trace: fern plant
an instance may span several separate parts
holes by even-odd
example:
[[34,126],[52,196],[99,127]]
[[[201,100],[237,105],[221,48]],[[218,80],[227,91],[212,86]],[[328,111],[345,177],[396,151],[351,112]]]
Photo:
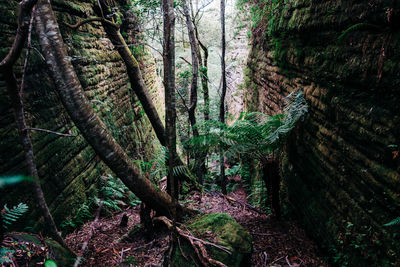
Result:
[[200,151],[213,151],[217,152],[222,150],[227,158],[247,157],[260,159],[282,147],[291,131],[307,111],[308,107],[300,90],[299,92],[290,94],[287,98],[287,104],[284,109],[284,113],[273,116],[269,116],[258,112],[246,113],[242,113],[238,119],[232,124],[228,125],[212,120],[196,125],[204,134],[193,138],[188,141],[190,146]]
[[3,219],[3,223],[2,227],[6,229],[12,224],[20,218],[23,214],[27,212],[29,207],[25,204],[24,203],[20,203],[16,206],[15,206],[12,208],[11,209],[6,206],[8,205],[4,205],[2,217]]
[[383,225],[388,227],[391,226],[400,226],[400,217],[398,217],[393,220]]

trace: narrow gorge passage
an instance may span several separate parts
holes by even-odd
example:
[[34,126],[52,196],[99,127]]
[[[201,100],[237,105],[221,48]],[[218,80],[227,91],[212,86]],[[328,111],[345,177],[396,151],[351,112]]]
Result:
[[[190,194],[185,201],[189,207],[207,213],[228,213],[252,235],[253,241],[253,251],[251,255],[251,266],[287,266],[289,261],[290,265],[317,266],[326,266],[319,253],[315,244],[307,237],[306,233],[291,220],[277,220],[247,203],[247,195],[240,182],[235,190],[224,197],[219,191],[212,191],[203,195],[197,192]],[[140,207],[136,206],[102,218],[97,223],[89,222],[82,226],[81,230],[74,232],[66,237],[66,241],[77,254],[81,254],[82,244],[87,240],[89,233],[93,232],[83,257],[82,266],[161,266],[164,261],[164,257],[167,252],[170,236],[165,228],[157,229],[152,238],[145,237],[144,230],[140,225]],[[120,227],[120,221],[124,215],[129,216],[127,227]],[[215,242],[215,238],[197,236],[208,241]]]
[[0,267],[41,266],[50,267],[81,266],[270,267],[330,266],[351,267],[400,267],[400,37],[400,5],[398,0],[151,0],[0,0]]

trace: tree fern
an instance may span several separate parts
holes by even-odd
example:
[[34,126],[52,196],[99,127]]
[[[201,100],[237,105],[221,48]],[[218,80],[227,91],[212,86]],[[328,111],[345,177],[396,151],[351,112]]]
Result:
[[299,91],[288,96],[286,101],[287,103],[283,114],[278,114],[274,116],[269,116],[259,112],[242,113],[236,121],[230,125],[221,124],[220,122],[210,121],[197,125],[198,129],[203,129],[205,134],[193,138],[188,141],[190,147],[200,151],[218,151],[223,150],[226,157],[231,158],[237,156],[248,156],[254,158],[262,158],[266,155],[282,147],[290,133],[297,123],[306,113],[308,108],[302,93]]
[[27,205],[23,203],[19,203],[18,206],[14,206],[14,207],[10,209],[6,206],[8,205],[4,205],[4,214],[2,215],[3,219],[3,226],[6,230],[8,227],[8,226],[15,222],[18,219],[25,213],[27,212],[28,208],[28,206]]

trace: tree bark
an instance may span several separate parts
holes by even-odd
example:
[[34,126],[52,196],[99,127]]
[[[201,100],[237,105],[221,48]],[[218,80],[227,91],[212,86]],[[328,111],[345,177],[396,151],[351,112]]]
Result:
[[200,75],[202,88],[203,92],[204,108],[204,113],[203,111],[205,121],[210,120],[209,115],[210,111],[209,104],[210,100],[209,99],[208,75],[208,48],[200,41],[197,27],[193,17],[193,22],[196,38],[199,45],[202,50],[203,50],[204,54],[204,62],[199,48],[198,51],[198,61],[200,65]]
[[[189,120],[192,128],[193,136],[198,138],[199,132],[195,126],[196,122],[197,91],[198,85],[199,60],[198,56],[200,52],[199,48],[195,34],[194,26],[189,12],[189,7],[186,0],[182,0],[184,15],[186,19],[186,23],[188,30],[189,39],[191,47],[192,69],[192,76],[190,98],[190,103],[188,111]],[[205,159],[206,155],[203,153],[195,153],[195,164],[194,169],[199,183],[203,185],[203,176],[206,169],[205,166]]]
[[[173,202],[170,196],[156,188],[150,181],[141,175],[128,156],[107,130],[104,124],[93,110],[84,93],[83,89],[72,65],[68,57],[64,43],[49,0],[39,0],[37,5],[36,22],[36,29],[39,36],[40,45],[51,75],[63,104],[72,120],[79,129],[86,140],[104,162],[123,182],[128,188],[144,202],[159,213],[171,217],[171,207],[173,207]],[[177,204],[175,204],[179,212],[183,209]]]
[[174,161],[173,160],[176,154],[176,114],[175,91],[175,37],[174,33],[175,25],[175,18],[173,0],[163,0],[162,4],[164,21],[164,46],[163,53],[164,75],[165,101],[166,118],[167,140],[169,154],[168,161],[168,191],[174,199],[178,199],[178,183],[173,174]]
[[[0,63],[0,70],[6,83],[7,90],[10,97],[14,112],[17,127],[25,155],[25,159],[28,166],[29,175],[36,180],[33,183],[33,189],[35,198],[44,218],[51,236],[64,247],[68,248],[58,231],[48,207],[41,187],[39,181],[38,171],[35,163],[33,149],[26,123],[23,104],[22,95],[20,95],[18,84],[12,69],[15,63],[20,56],[26,40],[30,35],[32,10],[37,1],[38,0],[24,0],[19,3],[18,18],[18,26],[17,33],[12,46],[8,54]],[[27,63],[29,56],[29,52],[28,51],[26,61]],[[25,73],[26,63],[25,62],[24,73]],[[24,86],[23,80],[21,87]],[[1,230],[3,236],[3,228]],[[2,228],[2,223],[0,226]]]
[[281,215],[280,199],[279,195],[280,187],[279,161],[272,158],[270,159],[263,159],[262,162],[263,179],[265,183],[267,188],[267,192],[268,202],[270,203],[272,210],[277,218],[279,219]]
[[17,126],[19,134],[25,155],[25,159],[28,167],[29,175],[36,180],[33,183],[33,189],[35,198],[44,218],[50,234],[56,241],[60,243],[63,247],[68,248],[58,231],[48,207],[41,187],[39,181],[39,177],[34,158],[33,148],[27,127],[24,112],[23,104],[22,99],[19,93],[19,88],[17,85],[17,81],[14,72],[11,70],[3,72],[3,73],[7,88],[8,93],[10,97],[13,108]]
[[[168,140],[166,131],[152,100],[148,93],[138,62],[129,48],[119,30],[119,25],[110,22],[102,17],[101,23],[108,37],[119,53],[125,64],[131,85],[134,92],[137,96],[152,126],[161,145],[167,147]],[[95,8],[96,13],[100,16],[104,15],[109,16],[108,12],[104,14],[107,10],[111,10],[111,8],[106,0],[101,0],[101,9]],[[182,174],[176,177],[180,182],[185,180],[190,183],[193,183],[189,176]],[[182,166],[184,164],[177,154],[175,154],[175,166]],[[195,188],[199,186],[194,183]]]
[[[221,43],[222,51],[221,61],[222,79],[222,91],[220,101],[220,110],[219,119],[221,123],[225,123],[225,106],[226,84],[226,70],[225,55],[226,51],[225,30],[225,0],[221,0],[220,4],[221,14],[222,41]],[[221,150],[220,159],[220,172],[221,186],[223,194],[227,194],[226,187],[226,182],[224,162],[224,157],[222,152]]]
[[[158,113],[152,100],[148,93],[138,62],[129,48],[120,32],[118,25],[113,26],[113,25],[103,20],[102,25],[108,37],[122,58],[125,64],[132,89],[137,96],[159,140],[162,146],[166,146],[167,143],[164,125],[163,125]],[[101,0],[101,11],[99,8],[95,9],[100,17],[103,13],[101,12],[107,12],[103,15],[109,16],[107,10],[111,10],[106,0]]]
[[18,16],[18,26],[17,33],[12,46],[9,52],[5,58],[0,62],[0,72],[8,71],[11,70],[14,64],[19,57],[21,53],[28,35],[28,33],[30,22],[30,17],[32,8],[36,4],[37,0],[24,0],[19,3]]

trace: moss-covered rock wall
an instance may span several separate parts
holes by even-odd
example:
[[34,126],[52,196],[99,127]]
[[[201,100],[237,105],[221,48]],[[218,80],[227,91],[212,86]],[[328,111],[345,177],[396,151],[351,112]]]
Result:
[[[64,109],[54,89],[54,85],[39,52],[40,48],[37,41],[38,37],[33,30],[32,45],[39,50],[32,50],[27,73],[27,82],[24,91],[24,98],[29,127],[40,128],[73,135],[77,137],[65,137],[38,131],[31,132],[37,166],[47,201],[58,225],[77,210],[91,195],[96,194],[99,178],[106,173],[111,173],[102,163],[71,121]],[[69,55],[88,98],[101,116],[113,135],[133,159],[139,159],[137,154],[145,155],[144,160],[151,158],[157,146],[156,138],[146,117],[131,90],[123,61],[106,36],[100,24],[96,22],[87,24],[77,30],[70,29],[65,23],[72,24],[94,15],[92,7],[93,1],[52,1]],[[23,151],[19,141],[13,114],[2,76],[0,79],[0,175],[26,174]],[[16,32],[17,1],[0,0],[0,57],[2,58],[8,51]],[[162,107],[160,90],[162,90],[156,74],[154,61],[148,51],[141,49],[142,53],[138,53],[144,78],[150,92],[158,106]],[[30,202],[31,196],[29,184],[20,185],[0,191],[0,204],[8,203],[10,205],[20,202]],[[138,25],[129,9],[128,1],[119,1],[126,17],[122,27],[124,35],[132,42],[140,35]],[[22,56],[15,69],[20,80],[24,56]],[[30,203],[32,213],[29,217],[34,223],[37,219],[34,203]],[[132,108],[131,101],[135,103]]]
[[308,230],[333,257],[332,261],[345,266],[392,266],[400,256],[400,241],[395,232],[399,230],[382,226],[400,215],[400,159],[397,155],[400,143],[400,62],[399,1],[372,0],[342,1],[277,0],[269,1],[259,0],[252,3],[252,49],[247,63],[245,91],[245,106],[247,110],[274,114],[280,112],[284,104],[284,96],[293,91],[302,90],[309,105],[309,111],[306,119],[297,129],[290,141],[282,165],[285,189],[291,208]]

